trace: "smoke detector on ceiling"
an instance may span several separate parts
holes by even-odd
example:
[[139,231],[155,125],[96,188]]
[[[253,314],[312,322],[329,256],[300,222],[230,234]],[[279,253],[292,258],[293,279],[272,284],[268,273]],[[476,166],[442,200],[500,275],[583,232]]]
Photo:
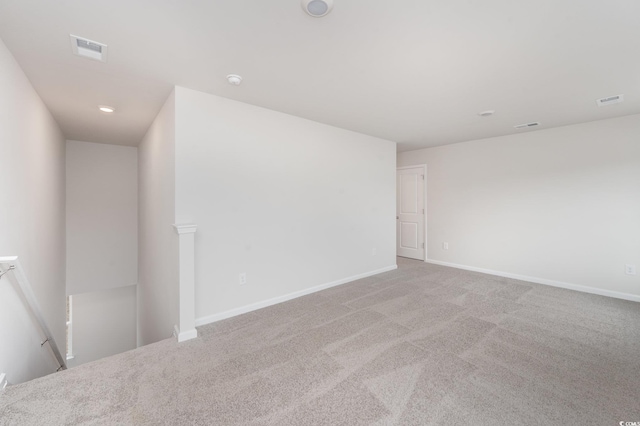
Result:
[[107,62],[107,52],[108,46],[104,44],[80,37],[74,35],[70,35],[72,51],[76,55],[103,62]]
[[623,102],[624,100],[624,96],[625,95],[622,94],[613,96],[603,98],[596,100],[596,102],[598,106],[605,106]]
[[541,124],[538,122],[533,122],[529,123],[521,124],[514,126],[514,128],[519,129],[535,127],[539,126]]
[[301,4],[306,13],[313,17],[322,17],[328,14],[332,10],[333,4],[333,0],[302,0]]

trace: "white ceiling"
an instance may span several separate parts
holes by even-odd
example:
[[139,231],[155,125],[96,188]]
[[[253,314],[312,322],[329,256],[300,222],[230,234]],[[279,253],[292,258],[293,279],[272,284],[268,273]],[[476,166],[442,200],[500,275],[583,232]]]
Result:
[[[0,0],[0,37],[6,43],[69,139],[136,146],[175,84],[399,142],[400,151],[519,132],[513,125],[539,120],[544,128],[640,113],[640,2],[633,0],[540,0],[525,2],[509,0],[335,0],[333,11],[325,18],[312,18],[302,11],[299,0],[232,0],[222,1],[134,0],[88,1],[50,0],[28,1]],[[71,54],[69,33],[109,45],[109,60],[107,64],[78,57]],[[595,99],[624,93],[625,103],[598,108]],[[224,77],[233,72],[245,78],[240,87],[230,86]],[[100,103],[118,108],[111,117],[96,110]],[[477,112],[495,108],[495,116],[480,118]]]

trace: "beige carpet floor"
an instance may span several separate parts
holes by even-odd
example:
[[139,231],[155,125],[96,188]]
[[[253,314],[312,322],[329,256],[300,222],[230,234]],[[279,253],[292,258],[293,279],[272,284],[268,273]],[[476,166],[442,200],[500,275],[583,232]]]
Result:
[[171,339],[9,388],[0,397],[0,425],[119,424],[180,425],[618,425],[620,421],[640,421],[640,304],[454,269],[399,258],[399,270],[344,285],[200,328],[200,338],[179,345]]

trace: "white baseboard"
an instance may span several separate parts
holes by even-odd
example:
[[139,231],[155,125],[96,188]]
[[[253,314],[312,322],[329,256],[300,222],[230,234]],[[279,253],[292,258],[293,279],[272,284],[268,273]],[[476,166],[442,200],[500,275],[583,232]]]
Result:
[[511,278],[524,281],[572,290],[631,301],[640,302],[640,296],[636,295],[580,285],[547,279],[521,275],[517,274],[470,266],[457,264],[428,259],[424,261],[428,263],[460,269],[478,272],[501,277]]
[[201,326],[246,313],[290,300],[326,289],[343,284],[389,271],[397,269],[397,265],[392,265],[387,267],[334,281],[306,289],[247,305],[212,315],[196,318],[195,323],[196,326]]
[[182,342],[196,338],[197,338],[197,331],[194,327],[194,329],[188,330],[184,332],[180,332],[178,335],[178,342]]
[[195,328],[190,330],[188,330],[181,332],[179,329],[178,325],[174,325],[174,330],[173,335],[177,340],[178,342],[182,342],[196,338],[197,338],[197,331]]

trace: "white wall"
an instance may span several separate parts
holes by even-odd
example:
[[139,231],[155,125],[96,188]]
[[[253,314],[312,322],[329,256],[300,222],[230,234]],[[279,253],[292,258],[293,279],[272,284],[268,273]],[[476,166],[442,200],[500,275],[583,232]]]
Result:
[[138,325],[139,329],[138,344],[143,345],[170,337],[178,320],[178,240],[172,226],[175,220],[175,96],[173,92],[169,97],[138,147],[139,217],[139,232]]
[[74,295],[80,293],[117,287],[135,285],[138,279],[137,212],[137,148],[75,141],[67,141],[66,158],[66,213],[67,247],[67,294]]
[[119,353],[136,348],[136,285],[79,294],[73,296],[73,350],[74,358],[68,361],[69,366],[73,367]]
[[[46,339],[38,327],[35,317],[25,308],[26,302],[21,299],[20,289],[12,279],[11,272],[0,280],[0,299],[2,303],[2,309],[0,309],[0,352],[0,373],[6,373],[9,384],[17,384],[55,372],[58,367],[58,364],[47,344],[41,348],[40,343]],[[61,351],[64,351],[64,341],[62,341]]]
[[[398,158],[398,166],[427,163],[428,259],[517,274],[629,295],[640,295],[640,276],[624,275],[624,264],[640,265],[640,114],[620,118],[401,153]],[[442,242],[449,242],[449,250],[442,250]]]
[[[215,96],[178,87],[176,92],[176,217],[178,222],[194,222],[199,226],[196,235],[196,318],[213,319],[225,312],[329,283],[395,266],[395,143]],[[246,271],[247,285],[239,286],[237,275]],[[371,255],[374,247],[378,255]]]
[[[17,255],[32,285],[35,295],[58,346],[64,350],[65,342],[65,222],[64,179],[65,141],[57,124],[4,44],[0,41],[0,249],[0,256]],[[14,287],[4,277],[0,282],[0,373],[6,373],[10,383],[19,383],[56,370],[47,349],[40,349],[38,335]]]

